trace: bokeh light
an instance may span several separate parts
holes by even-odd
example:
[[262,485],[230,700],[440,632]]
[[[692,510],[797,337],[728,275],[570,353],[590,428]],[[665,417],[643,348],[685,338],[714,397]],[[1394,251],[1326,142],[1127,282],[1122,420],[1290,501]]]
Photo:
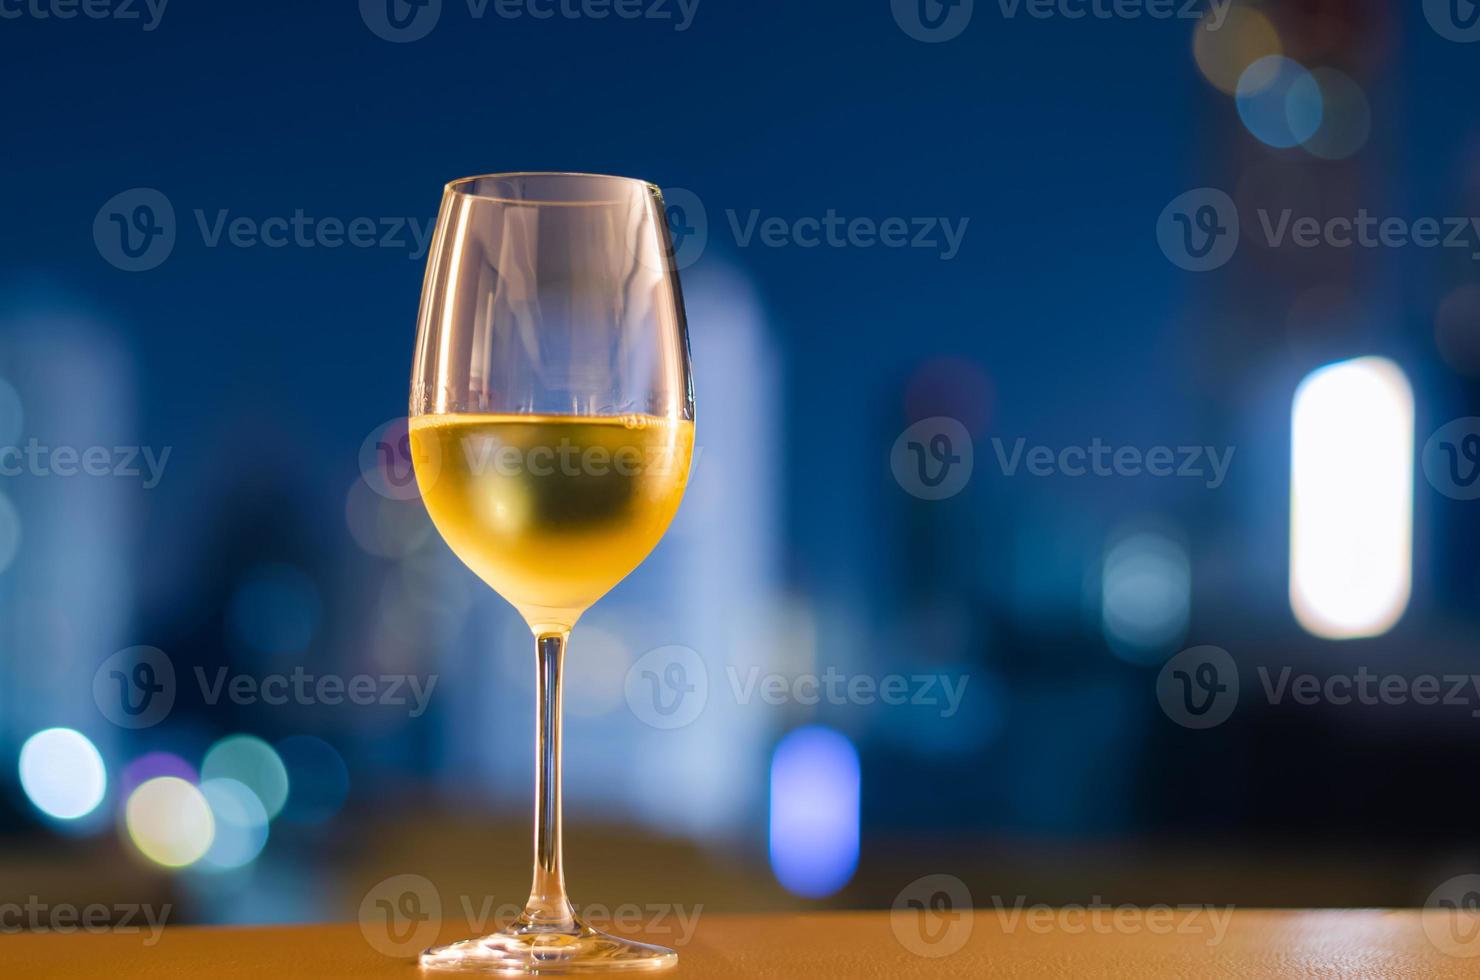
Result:
[[25,419],[22,404],[18,391],[6,380],[0,377],[0,445],[9,446],[20,444]]
[[1360,85],[1348,75],[1335,69],[1323,67],[1310,72],[1319,89],[1321,100],[1321,116],[1318,129],[1302,143],[1306,150],[1317,157],[1334,160],[1348,157],[1357,152],[1366,142],[1371,132],[1371,110],[1366,96]]
[[1181,542],[1156,531],[1140,531],[1120,537],[1107,551],[1103,565],[1101,587],[1101,615],[1104,634],[1114,652],[1131,662],[1152,662],[1183,640],[1189,620],[1191,585],[1190,560]]
[[380,496],[362,479],[355,479],[346,498],[346,523],[353,539],[367,553],[380,557],[401,558],[411,554],[432,540],[435,534],[435,529],[420,499],[404,502]]
[[[399,580],[399,587],[393,594],[389,581],[383,601],[391,602],[394,595],[420,613],[456,629],[465,618],[472,604],[474,578],[468,574],[465,566],[447,551],[427,549],[410,555],[399,563],[395,578]],[[421,639],[425,634],[412,638]]]
[[1311,634],[1333,640],[1380,635],[1392,627],[1407,607],[1411,590],[1415,398],[1401,367],[1383,357],[1363,357],[1328,365],[1310,373],[1296,389],[1291,414],[1290,604],[1299,623]]
[[858,752],[845,736],[824,726],[807,726],[787,734],[777,747],[772,759],[770,785],[770,861],[777,879],[789,892],[809,898],[822,898],[837,892],[850,880],[858,863],[861,779]]
[[1317,132],[1322,120],[1322,100],[1320,87],[1309,72],[1297,62],[1282,56],[1272,55],[1256,60],[1240,76],[1236,91],[1238,113],[1246,128],[1254,137],[1272,147],[1287,148],[1301,144]]
[[69,728],[53,728],[34,733],[22,746],[19,758],[20,781],[25,794],[36,807],[49,816],[61,820],[73,820],[92,812],[103,800],[107,785],[106,767],[98,750],[86,736]]
[[220,740],[208,750],[201,766],[201,780],[230,779],[242,783],[256,795],[264,807],[269,818],[275,817],[282,809],[289,794],[289,778],[284,764],[274,749],[262,740],[253,736],[237,735]]
[[196,769],[188,762],[179,756],[166,751],[153,751],[140,756],[126,765],[119,776],[119,794],[126,797],[136,788],[151,779],[167,776],[173,776],[192,783],[197,783],[199,779]]
[[1283,53],[1282,45],[1276,29],[1262,12],[1245,6],[1228,6],[1222,24],[1212,30],[1219,13],[1211,8],[1193,31],[1194,58],[1203,76],[1220,91],[1232,95],[1237,91],[1240,77],[1249,65],[1262,58]]
[[298,568],[280,562],[256,566],[246,574],[231,599],[227,614],[227,624],[231,635],[242,647],[252,652],[270,656],[301,653],[307,649],[318,628],[322,610],[318,589],[312,580]]
[[578,669],[567,672],[565,684],[565,711],[577,716],[592,717],[605,715],[624,703],[624,687],[626,674],[634,659],[631,652],[618,633],[592,626],[581,625],[571,641],[579,663]]
[[379,602],[375,605],[371,652],[374,665],[386,671],[407,672],[415,669],[438,637],[455,636],[462,626],[472,605],[472,578],[462,564],[446,550],[425,549],[403,559],[383,575],[379,592]]
[[923,419],[941,416],[957,419],[973,436],[985,430],[991,419],[994,399],[994,386],[985,369],[979,364],[963,358],[945,357],[928,360],[919,365],[910,376],[905,389],[905,422],[912,424]]
[[1435,342],[1442,357],[1452,369],[1469,376],[1480,376],[1480,284],[1464,284],[1449,292],[1440,302],[1435,319]]
[[339,752],[327,741],[311,735],[294,735],[281,740],[275,746],[286,770],[291,791],[281,814],[282,819],[299,824],[318,824],[329,820],[342,808],[349,791],[349,771]]
[[201,859],[203,865],[215,870],[227,870],[242,867],[254,860],[263,849],[268,839],[268,816],[262,803],[248,787],[233,779],[211,779],[202,783],[200,790],[210,809],[215,829],[213,840]]
[[19,550],[21,538],[21,524],[19,514],[8,496],[0,491],[0,572],[4,572],[10,566]]
[[130,837],[142,854],[156,863],[171,868],[186,867],[201,859],[211,847],[215,833],[215,823],[211,808],[202,792],[193,785],[176,777],[160,777],[141,784],[128,798],[125,809],[125,822]]

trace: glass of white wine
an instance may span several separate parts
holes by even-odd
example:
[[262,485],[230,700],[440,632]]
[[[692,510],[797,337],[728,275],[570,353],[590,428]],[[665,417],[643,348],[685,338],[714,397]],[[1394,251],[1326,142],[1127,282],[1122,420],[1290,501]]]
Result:
[[693,403],[686,322],[662,195],[656,186],[629,178],[571,173],[505,173],[466,178],[446,186],[424,283],[410,402],[410,438],[418,485],[430,515],[443,538],[464,563],[517,609],[534,633],[538,683],[533,885],[523,913],[504,931],[427,950],[420,958],[423,969],[484,973],[549,974],[665,968],[676,963],[676,952],[601,933],[578,919],[565,892],[561,839],[561,677],[568,636],[582,613],[642,562],[664,534],[683,496],[693,451]]

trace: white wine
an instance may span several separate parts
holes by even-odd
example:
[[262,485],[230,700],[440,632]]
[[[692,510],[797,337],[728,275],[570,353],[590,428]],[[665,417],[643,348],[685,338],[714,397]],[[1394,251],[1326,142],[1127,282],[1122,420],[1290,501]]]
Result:
[[616,417],[469,414],[420,416],[411,419],[410,434],[419,487],[429,512],[442,537],[465,564],[518,609],[536,633],[569,630],[584,611],[640,564],[661,538],[678,509],[689,474],[694,435],[692,422],[639,415]]

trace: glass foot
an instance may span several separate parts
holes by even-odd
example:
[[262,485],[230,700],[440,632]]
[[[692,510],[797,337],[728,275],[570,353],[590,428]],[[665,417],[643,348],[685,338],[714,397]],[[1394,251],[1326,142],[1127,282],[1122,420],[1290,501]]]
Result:
[[419,960],[421,968],[428,971],[515,975],[553,975],[579,973],[662,970],[677,964],[677,953],[667,948],[628,940],[604,933],[578,922],[572,931],[557,931],[517,925],[506,931],[431,948],[422,953]]

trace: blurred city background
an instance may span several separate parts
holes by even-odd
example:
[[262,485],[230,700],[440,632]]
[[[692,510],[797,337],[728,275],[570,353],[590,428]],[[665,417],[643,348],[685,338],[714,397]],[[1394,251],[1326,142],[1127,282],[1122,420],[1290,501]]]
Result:
[[1473,754],[1480,676],[1480,273],[1480,126],[1468,107],[1478,48],[1466,4],[1296,1],[1270,4],[748,3],[188,3],[78,8],[38,0],[3,14],[7,178],[0,188],[0,783],[0,900],[171,904],[174,922],[249,923],[352,919],[377,881],[414,873],[449,893],[521,902],[528,885],[534,674],[528,629],[446,549],[396,463],[429,226],[446,180],[496,170],[576,170],[643,177],[667,188],[693,346],[699,458],[680,516],[652,557],[585,617],[571,640],[566,739],[567,867],[576,902],[680,902],[711,909],[884,908],[921,875],[953,874],[978,901],[1415,905],[1449,876],[1480,869]]

